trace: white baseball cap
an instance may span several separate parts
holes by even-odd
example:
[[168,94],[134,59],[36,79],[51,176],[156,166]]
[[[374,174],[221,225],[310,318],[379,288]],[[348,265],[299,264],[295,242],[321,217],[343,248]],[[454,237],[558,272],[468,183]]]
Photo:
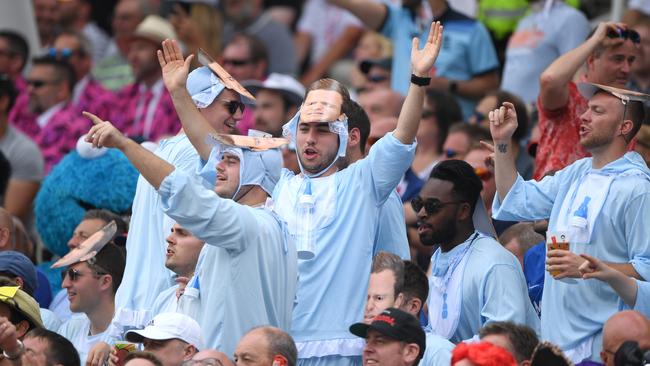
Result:
[[277,91],[283,94],[295,105],[300,105],[303,99],[305,88],[298,80],[288,75],[277,73],[271,73],[263,82],[258,80],[250,80],[242,82],[243,86],[255,96],[260,89],[264,89]]
[[201,334],[201,329],[196,320],[186,315],[179,313],[162,313],[155,316],[151,322],[143,330],[131,330],[126,333],[125,338],[128,342],[142,343],[145,338],[156,340],[161,340],[178,339],[194,346],[199,350],[202,350],[204,346]]

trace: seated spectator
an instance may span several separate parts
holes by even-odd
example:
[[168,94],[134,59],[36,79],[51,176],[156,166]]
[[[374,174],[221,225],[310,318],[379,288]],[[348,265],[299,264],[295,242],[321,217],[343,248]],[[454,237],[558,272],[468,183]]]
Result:
[[492,322],[483,327],[479,332],[479,336],[482,342],[487,342],[506,349],[515,359],[518,366],[529,366],[535,349],[539,342],[535,331],[527,326],[519,325],[509,322]]
[[370,149],[376,142],[387,134],[395,130],[397,123],[397,117],[387,116],[389,117],[379,117],[373,121],[370,126],[370,131],[366,142],[366,146],[365,150],[366,154]]
[[0,327],[3,331],[4,339],[0,339],[0,347],[5,353],[5,358],[10,359],[17,359],[22,356],[24,349],[24,345],[22,342],[28,332],[34,329],[42,328],[42,324],[38,304],[34,299],[18,288],[18,286],[14,286],[8,278],[0,277],[0,311]]
[[168,21],[158,16],[150,15],[139,24],[134,33],[129,48],[128,59],[135,77],[135,82],[124,87],[117,94],[117,103],[114,107],[112,116],[101,116],[110,119],[130,136],[156,142],[161,138],[175,135],[180,128],[180,123],[168,92],[164,86],[156,52],[163,40],[176,38],[173,28]]
[[529,124],[528,112],[526,107],[520,98],[506,91],[497,90],[488,93],[477,105],[473,115],[469,119],[469,123],[477,124],[489,130],[489,122],[487,117],[489,112],[500,106],[505,102],[509,102],[513,104],[518,116],[522,116],[518,120],[519,123],[513,137],[512,145],[515,150],[517,171],[525,179],[531,179],[533,174],[534,166],[534,160],[528,153],[527,149],[522,145],[527,135]]
[[298,65],[303,65],[307,61],[307,69],[301,78],[301,83],[307,85],[329,74],[329,70],[334,66],[336,62],[348,56],[359,40],[363,33],[363,27],[357,18],[347,11],[331,5],[325,0],[307,0],[304,5],[301,16],[297,23],[294,39],[296,47]]
[[163,363],[153,354],[149,352],[136,351],[128,354],[124,360],[124,366],[163,366]]
[[486,141],[490,139],[490,135],[489,131],[482,127],[465,123],[455,123],[450,126],[449,131],[442,148],[445,159],[464,159],[466,155],[472,147],[478,145],[482,141]]
[[416,318],[410,314],[395,308],[387,308],[372,319],[370,323],[356,323],[350,326],[351,333],[366,340],[362,358],[364,364],[380,364],[402,366],[418,365],[424,354],[426,346],[425,334]]
[[42,48],[50,47],[53,42],[57,31],[60,31],[60,18],[59,5],[56,0],[32,0],[34,11],[34,15],[36,22],[38,33]]
[[275,365],[297,366],[297,350],[294,341],[290,335],[278,328],[267,326],[254,328],[246,333],[238,342],[234,355],[234,360],[237,365],[244,365],[251,364],[268,366]]
[[[35,291],[39,286],[38,277],[44,275],[38,272],[36,268],[30,260],[24,254],[13,251],[2,251],[0,254],[0,275],[8,278],[12,280],[26,293],[38,301],[34,295]],[[57,316],[48,309],[41,308],[44,306],[39,303],[40,307],[40,312],[44,327],[50,330],[57,331],[61,323]]]
[[[353,53],[354,65],[349,71],[349,75],[347,77],[353,90],[359,90],[363,88],[366,82],[365,74],[362,73],[359,66],[362,61],[372,59],[380,59],[392,57],[392,49],[390,41],[374,31],[366,30],[360,39]],[[336,76],[335,79],[339,80]]]
[[527,104],[536,103],[540,87],[539,83],[530,81],[538,80],[543,71],[560,56],[573,49],[585,40],[589,31],[589,25],[587,19],[583,13],[561,0],[554,1],[550,7],[546,6],[547,2],[539,0],[531,1],[531,12],[518,22],[516,31],[510,38],[505,52],[506,56],[501,84],[501,88],[518,96]]
[[359,94],[358,102],[361,105],[368,115],[371,125],[378,117],[398,117],[405,99],[398,93],[389,89],[380,89],[378,90],[371,90],[365,91]]
[[622,311],[611,316],[605,323],[603,328],[602,343],[602,349],[600,356],[605,366],[610,366],[619,365],[614,356],[622,344],[626,341],[637,341],[641,350],[646,350],[650,349],[650,320],[643,315],[635,311]]
[[88,251],[84,252],[80,258],[74,257],[77,261],[68,267],[62,286],[67,291],[70,304],[70,310],[75,313],[82,313],[72,317],[61,326],[57,332],[70,340],[78,351],[80,359],[89,363],[96,362],[103,363],[108,357],[109,349],[98,350],[94,346],[100,342],[112,343],[116,336],[111,324],[115,310],[114,298],[123,276],[125,258],[122,250],[114,244],[109,242],[98,251],[95,256],[87,258]]
[[182,366],[197,366],[201,365],[210,366],[235,366],[235,363],[232,362],[225,353],[211,349],[207,349],[198,352],[192,357],[191,361],[187,361]]
[[363,86],[363,90],[390,89],[391,72],[392,64],[392,58],[383,58],[381,59],[369,59],[361,61],[359,65],[359,69],[365,76],[366,80]]
[[45,366],[49,365],[76,366],[80,365],[79,355],[71,342],[66,338],[50,330],[42,328],[35,328],[26,334],[23,340],[24,350],[21,360],[23,365]]
[[6,194],[4,194],[3,206],[12,214],[29,223],[33,220],[32,205],[44,174],[44,163],[42,154],[37,145],[28,137],[12,125],[8,117],[10,111],[14,105],[17,97],[17,93],[11,81],[4,75],[0,75],[0,150],[11,163],[11,172]]
[[[90,73],[93,63],[93,59],[91,55],[92,49],[92,45],[85,35],[81,33],[72,31],[64,31],[57,36],[54,42],[53,47],[49,49],[48,56],[60,59],[65,60],[72,66],[75,72],[76,82],[73,91],[72,104],[76,107],[79,112],[86,111],[100,115],[109,116],[116,103],[115,95],[110,91],[106,90]],[[74,0],[77,2],[86,2],[86,0]]]
[[133,82],[133,74],[130,66],[127,60],[131,40],[138,25],[143,21],[146,16],[150,15],[153,11],[151,4],[147,1],[135,0],[119,0],[114,8],[111,24],[111,28],[113,36],[105,52],[105,57],[101,60],[96,60],[93,72],[94,77],[107,89],[112,91],[116,91]]
[[254,129],[268,133],[275,137],[282,137],[282,126],[295,115],[302,102],[305,91],[304,87],[296,80],[290,76],[280,74],[272,73],[263,82],[259,81],[253,81],[245,82],[244,85],[255,97],[256,101],[255,105],[251,106],[253,109]]
[[516,366],[517,364],[515,359],[507,350],[499,346],[486,342],[482,342],[480,343],[461,343],[453,350],[452,357],[451,366]]
[[[93,2],[89,0],[69,0],[58,4],[58,9],[60,17],[60,24],[62,28],[72,32],[80,32],[91,47],[87,49],[87,56],[96,62],[102,59],[108,47],[110,41],[109,37],[103,29],[99,27],[93,19]],[[53,43],[56,48],[56,38]]]
[[620,271],[613,268],[607,264],[594,257],[584,254],[580,254],[587,261],[580,266],[580,271],[584,279],[589,279],[594,278],[605,282],[611,286],[620,297],[624,304],[623,308],[629,308],[637,311],[650,318],[650,283],[647,281],[643,281],[629,277]]
[[0,30],[0,53],[5,60],[5,62],[0,63],[0,74],[6,74],[13,83],[17,92],[16,98],[24,98],[26,104],[27,94],[27,85],[23,77],[23,71],[29,59],[29,46],[24,36],[11,30]]
[[35,141],[40,148],[45,160],[45,172],[48,173],[55,164],[66,154],[75,148],[77,140],[85,131],[89,124],[79,116],[78,112],[72,103],[72,94],[75,83],[74,69],[67,62],[45,57],[34,59],[27,81],[29,98],[28,110],[36,115],[35,120],[28,116],[22,116],[18,119],[12,119],[11,122]]
[[[632,67],[630,81],[628,85],[629,89],[645,93],[650,93],[650,14],[640,14],[631,26],[639,34],[641,41],[638,55]],[[646,103],[646,107],[648,107],[649,103]]]
[[295,47],[289,29],[285,26],[273,20],[267,15],[263,14],[263,2],[260,0],[224,0],[223,5],[224,17],[225,21],[224,26],[223,37],[226,42],[230,42],[235,33],[241,32],[246,33],[259,38],[264,44],[269,54],[268,72],[292,75],[297,75],[297,60]]
[[185,361],[191,360],[194,355],[204,347],[200,326],[195,320],[185,315],[178,313],[163,313],[155,316],[149,325],[141,330],[130,330],[125,335],[125,339],[130,342],[138,343],[142,343],[145,351],[153,354],[160,359],[164,366],[182,366]]
[[523,223],[518,223],[510,227],[499,236],[499,242],[507,249],[516,256],[525,271],[524,262],[524,257],[529,250],[538,244],[545,242],[545,237],[534,231],[533,224],[531,223],[521,222]]
[[[538,329],[539,320],[527,296],[527,288],[523,272],[516,258],[485,232],[490,230],[491,224],[480,202],[481,181],[469,164],[458,160],[448,160],[437,165],[417,198],[410,202],[418,216],[420,241],[425,245],[440,244],[431,260],[431,292],[429,296],[429,319],[431,330],[455,343],[475,337],[482,326],[493,321],[511,321]],[[508,288],[509,296],[498,295],[504,288]]]

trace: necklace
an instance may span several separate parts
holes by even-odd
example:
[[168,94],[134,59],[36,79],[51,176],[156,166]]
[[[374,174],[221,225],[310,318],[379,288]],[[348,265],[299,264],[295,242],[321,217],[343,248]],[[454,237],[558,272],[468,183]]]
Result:
[[448,317],[447,292],[447,288],[452,276],[454,272],[465,256],[471,247],[473,243],[478,237],[480,233],[475,233],[472,238],[469,244],[463,249],[461,253],[451,259],[449,266],[447,270],[443,276],[441,283],[437,284],[434,281],[434,285],[438,288],[442,290],[443,306],[442,304],[441,315],[443,319],[447,319]]

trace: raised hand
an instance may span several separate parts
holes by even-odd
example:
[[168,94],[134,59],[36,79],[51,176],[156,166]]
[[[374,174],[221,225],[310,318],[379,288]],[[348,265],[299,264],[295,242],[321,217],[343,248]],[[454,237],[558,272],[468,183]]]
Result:
[[412,71],[416,76],[423,77],[428,77],[431,69],[439,53],[443,38],[443,27],[438,21],[432,23],[426,43],[420,51],[419,46],[419,38],[414,37],[412,41],[411,61]]
[[94,124],[86,136],[86,141],[90,143],[97,148],[105,146],[106,147],[112,147],[120,149],[124,147],[125,143],[130,140],[109,122],[103,120],[91,113],[84,111],[83,115],[91,120]]
[[188,76],[190,65],[194,55],[191,55],[184,59],[180,48],[175,40],[166,39],[162,43],[162,50],[158,50],[157,53],[158,58],[162,71],[162,75],[165,86],[170,93],[180,90],[184,90]]
[[516,112],[513,104],[505,101],[502,106],[499,108],[489,112],[488,118],[490,123],[490,131],[494,142],[497,147],[497,153],[506,153],[503,150],[503,143],[507,145],[510,141],[518,125]]

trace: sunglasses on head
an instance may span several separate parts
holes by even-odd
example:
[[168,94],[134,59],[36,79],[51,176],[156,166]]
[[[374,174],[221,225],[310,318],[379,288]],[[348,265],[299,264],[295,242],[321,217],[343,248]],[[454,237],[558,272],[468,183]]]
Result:
[[368,75],[367,78],[368,81],[374,83],[379,83],[388,80],[388,76],[380,75]]
[[236,114],[237,110],[238,110],[242,113],[243,113],[245,108],[245,104],[239,101],[229,100],[219,100],[219,102],[223,103],[226,107],[229,113],[232,115]]
[[52,58],[63,59],[68,59],[72,57],[72,56],[76,54],[80,54],[80,51],[67,48],[58,49],[53,47],[52,47],[48,49],[47,56]]
[[614,29],[608,29],[607,37],[612,38],[621,38],[625,40],[628,39],[634,43],[639,44],[641,40],[639,33],[632,29],[623,29],[618,27]]
[[419,196],[417,196],[411,200],[411,206],[417,214],[423,207],[427,215],[433,215],[439,212],[446,205],[463,203],[463,201],[442,202],[436,198],[430,198],[424,199]]
[[225,65],[227,64],[238,67],[246,65],[252,62],[250,61],[252,60],[245,60],[227,59],[223,59],[223,64]]

